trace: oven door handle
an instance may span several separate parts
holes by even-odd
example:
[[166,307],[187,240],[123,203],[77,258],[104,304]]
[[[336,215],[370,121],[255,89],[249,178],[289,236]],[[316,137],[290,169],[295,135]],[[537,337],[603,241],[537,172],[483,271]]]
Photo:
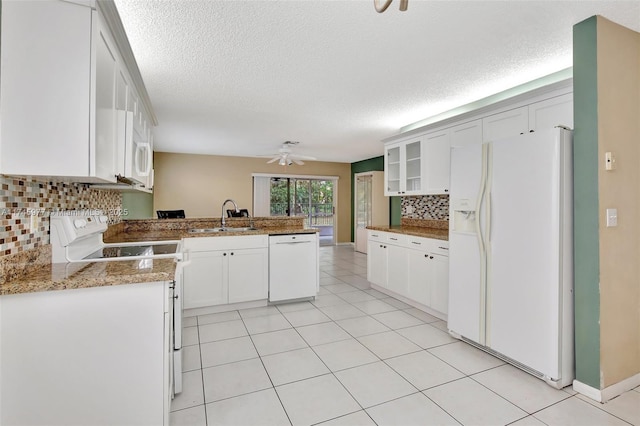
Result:
[[179,350],[182,346],[182,335],[183,301],[183,280],[184,268],[191,263],[188,261],[177,261],[174,279],[174,297],[172,298],[173,304],[173,321],[174,343],[173,341],[174,350]]

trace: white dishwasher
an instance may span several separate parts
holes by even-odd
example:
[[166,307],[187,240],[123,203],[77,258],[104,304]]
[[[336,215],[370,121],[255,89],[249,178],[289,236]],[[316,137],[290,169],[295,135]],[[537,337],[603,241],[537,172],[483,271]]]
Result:
[[318,236],[315,232],[311,234],[297,234],[273,235],[269,237],[269,302],[275,302],[315,297],[319,289],[319,241]]

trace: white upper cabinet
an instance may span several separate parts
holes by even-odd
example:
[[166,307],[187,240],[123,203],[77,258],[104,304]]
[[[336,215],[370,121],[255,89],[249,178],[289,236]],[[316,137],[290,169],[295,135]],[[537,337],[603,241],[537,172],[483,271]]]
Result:
[[481,145],[483,136],[482,131],[482,120],[478,119],[452,127],[450,130],[451,134],[450,139],[450,144],[451,148],[458,147],[464,147],[476,145]]
[[[95,77],[95,107],[93,102],[89,101],[90,117],[89,152],[90,156],[89,169],[89,176],[109,182],[115,181],[118,170],[117,158],[118,146],[118,139],[116,121],[116,94],[117,78],[119,73],[115,48],[110,35],[100,15],[92,11],[92,22],[95,26],[94,31],[96,38],[95,45],[91,47],[95,54],[95,66],[91,67]],[[91,132],[91,117],[95,117],[95,129]],[[78,141],[79,146],[83,141]]]
[[537,131],[546,128],[552,128],[558,126],[562,126],[573,129],[573,93],[558,96],[529,105],[529,131]]
[[450,152],[450,130],[445,130],[425,135],[424,144],[424,189],[423,194],[447,194],[449,190]]
[[420,135],[415,138],[385,145],[385,196],[439,194],[448,192],[449,170],[449,133],[435,132],[427,134]]
[[[100,9],[92,2],[50,1],[11,1],[2,3],[1,30],[0,115],[3,121],[0,130],[0,174],[54,177],[70,181],[93,183],[114,183],[124,170],[125,115],[121,113],[129,108],[129,94],[133,87],[128,69]],[[121,34],[119,47],[127,37]]]
[[506,111],[486,117],[482,121],[483,141],[492,141],[536,131],[540,129],[562,126],[573,128],[573,93],[567,93],[517,108]]
[[492,141],[526,133],[528,132],[528,106],[521,107],[485,117],[482,121],[483,135],[483,141]]

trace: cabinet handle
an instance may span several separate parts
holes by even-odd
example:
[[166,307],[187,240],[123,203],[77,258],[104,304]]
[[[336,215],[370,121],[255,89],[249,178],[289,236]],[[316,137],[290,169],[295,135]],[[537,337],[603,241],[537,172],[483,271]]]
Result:
[[448,192],[448,189],[445,189],[444,192]]
[[438,246],[438,248],[444,250],[448,250],[448,248],[444,247]]
[[422,244],[419,242],[412,241],[411,243],[413,244],[420,245]]
[[429,256],[429,259],[433,259],[433,256]]
[[226,256],[227,254],[228,253],[223,253],[223,256]]
[[178,296],[177,294],[173,296],[174,299],[178,299],[179,298],[179,294]]
[[536,131],[535,130],[531,130],[528,132],[532,133]]
[[386,245],[382,247],[386,249],[388,247]]
[[423,256],[426,258],[428,258],[428,255],[426,254]]
[[233,252],[230,253],[233,257],[234,253]]
[[395,241],[399,240],[396,238],[390,238],[391,240]]

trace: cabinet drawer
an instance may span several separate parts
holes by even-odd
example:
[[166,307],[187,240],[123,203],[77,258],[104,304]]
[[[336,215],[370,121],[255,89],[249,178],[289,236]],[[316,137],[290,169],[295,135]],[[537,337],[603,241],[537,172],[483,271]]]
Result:
[[406,246],[409,248],[423,251],[428,252],[432,251],[435,248],[436,242],[435,240],[429,238],[413,236],[408,236],[407,239]]
[[380,231],[370,230],[368,232],[368,240],[370,240],[380,242],[386,242],[387,240],[387,235],[388,233]]
[[390,244],[403,246],[406,245],[407,237],[407,235],[395,233],[387,233],[386,236],[386,242]]
[[268,247],[268,235],[252,235],[250,236],[239,236],[217,237],[202,237],[186,238],[184,241],[184,249],[193,252],[202,251],[222,250],[233,249],[265,248]]
[[431,252],[434,254],[436,254],[448,257],[449,255],[449,243],[448,241],[438,240],[432,240],[434,246]]

